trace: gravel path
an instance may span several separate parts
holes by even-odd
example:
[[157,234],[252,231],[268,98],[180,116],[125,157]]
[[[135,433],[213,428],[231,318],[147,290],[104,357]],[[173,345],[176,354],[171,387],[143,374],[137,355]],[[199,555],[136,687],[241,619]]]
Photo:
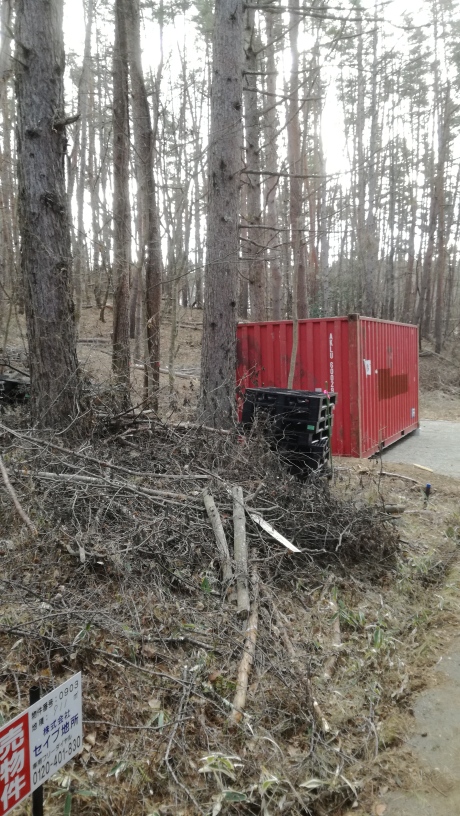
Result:
[[382,455],[382,461],[387,462],[394,462],[424,466],[430,468],[435,472],[447,476],[460,477],[460,422],[444,421],[422,420],[420,431],[411,434],[388,448]]
[[[419,785],[410,790],[394,790],[383,797],[383,803],[377,804],[373,813],[383,813],[387,816],[457,816],[460,812],[460,641],[457,639],[439,661],[433,686],[416,697],[413,705],[414,729],[408,740],[419,776]],[[460,477],[460,421],[422,420],[420,431],[412,434],[389,448],[382,455],[383,462],[419,465],[429,468],[434,472],[445,476]],[[426,480],[430,478],[427,471]]]
[[457,639],[437,665],[438,682],[436,686],[420,694],[413,707],[415,720],[414,732],[409,740],[419,771],[422,790],[392,792],[384,797],[387,808],[384,816],[457,816],[460,812],[460,643]]

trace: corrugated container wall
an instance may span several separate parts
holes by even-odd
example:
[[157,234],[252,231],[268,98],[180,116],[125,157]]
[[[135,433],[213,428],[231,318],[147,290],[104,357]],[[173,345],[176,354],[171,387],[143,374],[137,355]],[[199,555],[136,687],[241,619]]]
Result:
[[[418,330],[415,326],[352,315],[345,317],[299,320],[299,338],[293,388],[304,390],[326,389],[338,393],[331,449],[335,455],[368,457],[418,427]],[[237,330],[237,384],[241,393],[249,386],[268,386],[287,387],[292,345],[292,321],[239,324]]]

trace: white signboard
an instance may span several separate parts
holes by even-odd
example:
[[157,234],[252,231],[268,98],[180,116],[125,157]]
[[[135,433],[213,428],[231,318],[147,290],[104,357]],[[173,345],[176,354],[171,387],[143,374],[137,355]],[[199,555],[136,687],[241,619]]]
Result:
[[81,673],[79,673],[29,707],[30,741],[30,760],[32,784],[32,791],[42,784],[74,756],[82,751],[82,710]]
[[82,749],[82,706],[81,673],[78,673],[35,703],[8,724],[0,728],[0,816],[5,816],[16,805],[41,785]]

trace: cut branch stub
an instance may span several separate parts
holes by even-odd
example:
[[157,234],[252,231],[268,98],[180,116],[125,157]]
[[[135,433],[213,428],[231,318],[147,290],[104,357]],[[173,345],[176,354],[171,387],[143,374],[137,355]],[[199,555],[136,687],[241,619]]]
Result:
[[230,722],[237,724],[241,722],[246,703],[249,678],[255,655],[258,627],[259,595],[259,579],[255,566],[252,572],[252,579],[253,601],[250,615],[247,622],[245,633],[244,652],[238,670],[236,690],[233,702],[233,710],[230,716]]
[[233,502],[234,546],[234,555],[237,586],[237,613],[239,617],[245,618],[249,615],[250,607],[250,603],[248,587],[248,561],[245,518],[245,512],[243,500],[243,491],[241,486],[233,486],[232,490]]
[[226,538],[221,519],[213,498],[209,491],[205,489],[202,494],[206,511],[212,526],[217,546],[222,573],[223,583],[231,583],[233,576],[230,555]]

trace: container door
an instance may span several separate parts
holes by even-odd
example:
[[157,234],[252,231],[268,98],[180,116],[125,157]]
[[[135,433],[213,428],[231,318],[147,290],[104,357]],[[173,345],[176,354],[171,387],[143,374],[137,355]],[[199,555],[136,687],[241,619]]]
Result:
[[382,420],[377,395],[377,372],[380,364],[378,343],[376,341],[375,329],[376,323],[360,318],[359,327],[361,341],[360,345],[361,357],[359,361],[361,378],[361,401],[360,408],[362,455],[365,456],[369,450],[378,450],[383,435]]
[[413,326],[365,318],[360,318],[362,394],[361,405],[362,455],[368,456],[396,441],[418,426],[418,337],[417,328]]

